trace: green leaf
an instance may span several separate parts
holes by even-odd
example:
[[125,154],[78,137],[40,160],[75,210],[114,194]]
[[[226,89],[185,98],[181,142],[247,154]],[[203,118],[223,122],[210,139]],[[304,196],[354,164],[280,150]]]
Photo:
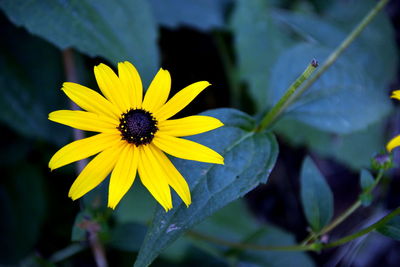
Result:
[[68,134],[63,127],[50,122],[47,118],[49,113],[59,107],[66,106],[66,99],[62,97],[60,90],[60,82],[63,76],[60,51],[46,42],[28,34],[24,30],[15,28],[11,23],[3,22],[0,31],[3,40],[0,45],[0,120],[18,133],[27,137],[44,139],[57,144],[61,144],[66,142]]
[[[155,19],[164,26],[172,28],[176,28],[180,26],[190,26],[203,31],[208,31],[216,28],[220,28],[224,26],[224,8],[227,1],[225,0],[204,0],[200,1],[192,0],[150,0]],[[179,12],[175,11],[179,10]]]
[[0,264],[4,264],[8,265],[15,264],[31,253],[42,232],[43,224],[46,214],[46,203],[44,186],[42,173],[35,166],[27,164],[18,164],[18,167],[12,168],[10,165],[7,170],[3,170],[3,177],[0,186],[0,208],[2,212],[2,218],[0,221]]
[[[326,71],[300,99],[287,109],[287,117],[307,124],[323,131],[341,134],[347,134],[364,129],[368,126],[380,120],[389,113],[391,107],[390,100],[387,96],[384,90],[379,90],[369,76],[364,74],[364,68],[353,62],[354,58],[350,60],[349,58],[341,57]],[[313,44],[299,44],[286,51],[279,59],[277,64],[273,68],[270,81],[270,88],[275,89],[270,94],[269,100],[271,105],[277,102],[289,86],[310,62],[310,59],[315,58],[322,62],[325,60],[330,53],[331,49]]]
[[360,175],[360,184],[362,191],[364,191],[368,190],[372,187],[374,183],[374,179],[372,175],[368,170],[364,169],[362,169]]
[[[369,0],[357,1],[335,1],[334,5],[328,9],[328,13],[321,16],[310,14],[303,14],[291,12],[274,12],[274,17],[288,25],[296,32],[308,41],[319,45],[328,47],[333,50],[361,20],[375,4],[375,1]],[[396,66],[398,61],[394,29],[386,12],[380,12],[366,28],[361,34],[348,48],[341,57],[345,57],[357,64],[357,68],[361,70],[379,87],[386,86],[392,79],[396,72]],[[368,68],[363,67],[368,65]]]
[[[294,245],[296,242],[294,236],[289,233],[269,224],[265,225],[258,222],[250,212],[242,200],[237,200],[223,208],[195,227],[194,231],[225,240],[262,245],[281,246]],[[252,266],[277,267],[282,266],[314,266],[313,262],[305,253],[301,252],[265,251],[245,251],[233,248],[229,249],[224,248],[205,241],[193,239],[194,244],[206,251],[213,252],[218,251],[218,257],[235,266],[249,265]]]
[[374,178],[371,173],[367,170],[366,169],[362,169],[360,173],[360,186],[362,190],[362,192],[359,197],[360,200],[363,206],[368,206],[372,203],[373,199],[373,196],[371,191],[369,190],[373,187],[374,183]]
[[249,92],[258,109],[263,110],[266,106],[267,92],[268,82],[270,78],[270,70],[281,52],[285,50],[288,46],[288,36],[284,35],[280,29],[275,25],[271,18],[269,5],[267,1],[259,0],[247,1],[249,0],[239,0],[236,3],[232,16],[231,26],[234,34],[234,46],[238,57],[239,73],[241,79],[247,82],[249,88]]
[[373,197],[371,193],[362,193],[359,197],[360,200],[363,206],[367,207],[368,206],[372,203],[373,199]]
[[191,137],[191,139],[214,149],[225,157],[225,165],[216,165],[178,159],[173,160],[175,165],[189,183],[192,195],[192,203],[188,208],[179,200],[174,202],[174,208],[167,213],[158,206],[156,214],[151,224],[138,256],[135,266],[147,266],[158,256],[160,252],[175,240],[187,230],[229,203],[241,197],[261,183],[265,183],[275,163],[278,152],[278,147],[274,136],[269,133],[255,133],[249,130],[254,128],[254,120],[245,114],[233,109],[217,109],[203,114],[218,118],[226,125],[214,131]]
[[301,196],[302,206],[308,222],[313,230],[316,232],[322,229],[331,220],[333,213],[333,195],[324,177],[314,163],[309,157],[306,157],[302,165],[300,181],[301,183]]
[[358,171],[361,167],[368,167],[371,162],[371,158],[384,147],[386,140],[384,123],[381,122],[371,125],[365,129],[348,134],[335,134],[322,131],[295,120],[287,118],[283,118],[275,125],[274,130],[289,143],[294,147],[305,146],[323,156],[332,157],[338,161]]
[[384,225],[375,230],[381,234],[396,240],[400,241],[400,216],[396,216]]
[[152,17],[148,3],[143,0],[123,0],[119,1],[97,0],[74,0],[70,1],[56,0],[31,1],[19,0],[5,0],[0,2],[0,7],[6,14],[12,22],[19,26],[24,26],[32,33],[40,36],[62,49],[73,47],[90,56],[101,56],[114,63],[126,60],[130,61],[138,67],[144,81],[148,83],[154,74],[158,63],[158,53],[156,44],[157,38],[157,29]]
[[[398,52],[396,40],[396,34],[388,12],[380,12],[362,33],[354,44],[350,48],[345,57],[349,56],[356,55],[358,61],[361,66],[368,66],[368,68],[364,68],[365,73],[373,78],[372,80],[378,83],[378,85],[385,86],[395,77],[397,71],[398,59]],[[326,15],[333,23],[348,33],[363,18],[376,3],[374,0],[360,0],[358,1],[335,1],[335,4],[329,9]],[[360,53],[355,50],[365,50],[366,53]]]

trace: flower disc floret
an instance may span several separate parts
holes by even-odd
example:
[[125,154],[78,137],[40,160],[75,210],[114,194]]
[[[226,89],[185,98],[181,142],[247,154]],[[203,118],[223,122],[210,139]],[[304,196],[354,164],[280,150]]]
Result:
[[153,117],[151,113],[142,109],[131,109],[127,112],[122,114],[120,119],[120,123],[117,128],[121,133],[122,139],[137,146],[149,144],[153,140],[154,136],[158,129],[157,126],[157,120]]

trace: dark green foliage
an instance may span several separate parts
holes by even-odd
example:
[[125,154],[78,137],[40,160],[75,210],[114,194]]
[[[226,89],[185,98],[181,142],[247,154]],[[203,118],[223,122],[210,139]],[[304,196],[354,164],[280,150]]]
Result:
[[101,56],[113,63],[127,60],[133,62],[142,75],[143,79],[147,85],[157,70],[158,54],[156,44],[157,35],[156,26],[147,2],[142,0],[122,0],[118,1],[96,0],[86,0],[60,1],[48,0],[42,1],[6,0],[0,2],[0,6],[14,24],[26,27],[30,32],[47,40],[61,49],[72,47],[90,56]]
[[400,241],[400,216],[396,216],[384,225],[376,229],[377,232],[390,238]]
[[315,165],[311,158],[307,157],[304,161],[302,167],[300,179],[301,185],[301,199],[304,212],[308,222],[313,230],[313,231],[317,232],[330,222],[333,215],[333,195],[324,177]]

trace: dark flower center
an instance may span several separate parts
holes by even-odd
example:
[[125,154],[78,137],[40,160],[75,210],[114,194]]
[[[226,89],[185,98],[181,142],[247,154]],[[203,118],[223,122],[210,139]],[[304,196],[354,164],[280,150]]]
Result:
[[158,129],[157,126],[157,121],[150,112],[140,109],[130,109],[130,110],[122,114],[120,119],[120,123],[117,129],[121,132],[122,140],[126,140],[127,142],[135,144],[137,146],[147,144],[151,142],[154,137],[154,135]]

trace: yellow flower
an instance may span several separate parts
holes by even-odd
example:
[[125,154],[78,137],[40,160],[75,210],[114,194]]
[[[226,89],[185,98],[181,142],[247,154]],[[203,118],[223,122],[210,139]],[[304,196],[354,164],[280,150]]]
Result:
[[[395,148],[399,146],[400,146],[400,135],[397,136],[390,140],[386,146],[387,151],[390,152]],[[391,98],[396,98],[394,99],[400,100],[400,90],[397,90],[392,92]]]
[[75,141],[65,146],[55,153],[49,162],[49,166],[51,170],[88,157],[97,154],[80,173],[70,189],[69,196],[74,200],[78,199],[98,185],[111,173],[109,185],[108,206],[114,209],[132,185],[137,171],[143,184],[166,211],[172,208],[170,186],[174,189],[187,206],[191,204],[191,197],[187,182],[163,152],[184,159],[219,164],[223,164],[223,157],[211,149],[200,144],[179,137],[194,135],[215,129],[223,125],[218,119],[206,116],[190,116],[179,119],[169,119],[185,107],[202,91],[211,84],[205,81],[196,82],[183,89],[167,101],[170,92],[171,78],[168,71],[160,69],[150,85],[144,97],[140,76],[134,66],[128,62],[118,63],[118,77],[108,65],[100,64],[93,69],[99,87],[105,98],[95,91],[81,85],[68,82],[64,83],[62,89],[67,96],[85,111],[69,110],[59,110],[49,114],[49,120],[82,130],[99,133],[90,137]]

